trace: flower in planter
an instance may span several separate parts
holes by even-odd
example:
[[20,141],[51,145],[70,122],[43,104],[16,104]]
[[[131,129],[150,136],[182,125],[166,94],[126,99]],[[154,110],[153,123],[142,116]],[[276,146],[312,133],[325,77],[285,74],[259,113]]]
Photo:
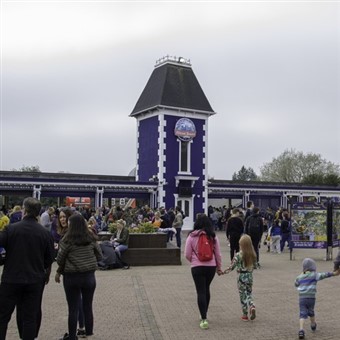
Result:
[[130,227],[130,233],[141,233],[140,228],[136,227],[132,227],[131,229]]
[[109,223],[108,228],[108,230],[111,231],[109,232],[113,234],[114,233],[117,231],[117,223],[112,222],[114,223]]
[[157,230],[158,229],[154,227],[151,222],[143,222],[139,224],[140,233],[155,233]]

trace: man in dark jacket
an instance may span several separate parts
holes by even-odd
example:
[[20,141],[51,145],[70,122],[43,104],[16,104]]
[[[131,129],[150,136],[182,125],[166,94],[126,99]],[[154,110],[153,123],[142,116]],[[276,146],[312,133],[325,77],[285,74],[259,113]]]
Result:
[[290,233],[291,231],[290,224],[289,213],[288,212],[284,212],[282,215],[283,219],[281,222],[281,229],[282,235],[280,243],[281,252],[283,252],[285,245],[286,241],[287,242],[289,246],[290,237]]
[[18,305],[20,310],[22,323],[22,333],[21,335],[23,340],[32,340],[37,337],[37,324],[41,321],[37,320],[41,310],[41,302],[44,285],[48,282],[50,270],[54,257],[54,245],[52,237],[48,230],[38,223],[37,218],[41,209],[41,204],[37,199],[29,197],[24,200],[23,205],[23,220],[19,222],[9,225],[6,230],[0,233],[0,246],[4,247],[6,251],[6,260],[1,278],[0,293],[0,340],[5,340],[9,321],[16,305]]
[[240,238],[243,233],[244,227],[243,221],[239,216],[239,209],[235,208],[232,210],[232,214],[231,216],[227,221],[226,235],[230,243],[230,257],[231,261],[233,260],[235,253],[239,253],[239,242]]
[[246,211],[244,219],[246,221],[248,217],[250,217],[251,216],[253,212],[254,204],[252,201],[248,201],[246,205],[247,208]]
[[[172,227],[172,225],[175,219],[175,215],[174,210],[173,208],[170,208],[167,213],[169,220],[168,227]],[[173,236],[174,234],[171,230],[169,233],[168,231],[167,238],[167,242],[171,241],[173,240]]]
[[252,215],[247,218],[245,224],[245,233],[249,235],[251,238],[254,249],[256,253],[258,265],[259,265],[259,245],[262,237],[263,231],[263,220],[262,218],[259,214],[259,208],[254,206],[253,210]]

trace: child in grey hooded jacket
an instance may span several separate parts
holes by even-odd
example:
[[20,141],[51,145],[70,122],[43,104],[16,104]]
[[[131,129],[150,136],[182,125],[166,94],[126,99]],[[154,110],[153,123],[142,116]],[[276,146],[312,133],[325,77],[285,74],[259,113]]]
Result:
[[315,319],[314,309],[316,298],[316,290],[317,282],[326,278],[339,275],[340,271],[338,270],[331,272],[316,272],[316,264],[314,260],[310,258],[305,258],[302,264],[303,268],[303,272],[296,277],[295,284],[299,293],[300,324],[299,339],[305,339],[304,325],[304,321],[310,317],[311,325],[311,330],[315,332],[317,325]]

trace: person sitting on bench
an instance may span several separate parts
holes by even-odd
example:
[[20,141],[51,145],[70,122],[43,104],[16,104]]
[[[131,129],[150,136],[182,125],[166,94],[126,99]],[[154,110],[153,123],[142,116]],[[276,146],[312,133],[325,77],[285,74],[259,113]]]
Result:
[[116,222],[117,226],[117,230],[113,235],[111,238],[112,245],[114,246],[116,254],[121,258],[121,254],[128,249],[129,235],[129,230],[126,226],[126,221],[122,220],[124,219],[120,219]]

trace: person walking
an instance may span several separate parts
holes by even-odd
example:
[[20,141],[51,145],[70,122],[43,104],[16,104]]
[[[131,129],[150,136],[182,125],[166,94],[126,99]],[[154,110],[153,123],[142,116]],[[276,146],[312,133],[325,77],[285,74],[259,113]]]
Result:
[[257,263],[258,267],[260,266],[259,261],[259,249],[260,243],[263,233],[263,220],[261,216],[259,214],[259,208],[254,206],[253,210],[252,215],[247,218],[245,222],[245,233],[249,235],[252,241],[253,246],[256,253],[257,259]]
[[281,238],[281,231],[280,220],[275,220],[270,232],[271,242],[271,252],[281,254],[281,244],[280,246]]
[[0,232],[0,245],[6,249],[6,259],[3,270],[0,288],[0,340],[5,340],[9,321],[16,305],[20,308],[21,312],[22,328],[21,335],[23,340],[32,340],[36,338],[41,318],[41,304],[44,285],[48,283],[51,268],[54,258],[54,245],[52,237],[48,230],[38,223],[38,218],[41,208],[41,204],[36,198],[28,197],[23,202],[23,217],[22,221],[9,225],[4,231]]
[[326,272],[320,273],[316,272],[316,264],[314,260],[310,258],[305,258],[302,263],[303,271],[300,275],[298,275],[295,281],[295,286],[299,293],[299,305],[300,313],[299,314],[300,320],[299,319],[300,329],[298,333],[299,339],[305,339],[304,324],[305,320],[309,317],[311,322],[310,327],[313,332],[316,330],[317,326],[315,319],[315,315],[314,310],[316,299],[316,288],[318,281],[334,276],[338,276],[340,273],[339,269],[336,269],[332,272]]
[[255,251],[253,247],[251,238],[247,235],[243,235],[240,239],[239,243],[240,245],[240,252],[236,254],[231,264],[224,272],[226,274],[230,272],[235,269],[239,275],[237,280],[238,288],[243,315],[241,316],[242,321],[249,321],[248,312],[252,321],[256,318],[256,311],[252,295],[253,278],[252,271],[257,267],[256,255]]
[[[173,208],[171,207],[168,211],[167,213],[169,218],[169,227],[173,227],[173,223],[175,219],[175,213]],[[172,241],[173,239],[173,237],[174,233],[170,231],[167,236],[167,242]]]
[[[56,258],[59,246],[60,241],[66,233],[68,229],[68,221],[69,217],[76,213],[69,207],[64,207],[59,209],[59,212],[57,220],[53,222],[51,232],[54,240],[55,252],[55,256]],[[82,300],[80,299],[79,305],[78,318],[79,328],[77,331],[77,337],[85,337],[86,335],[85,329],[84,316],[82,304]],[[69,335],[68,333],[64,333],[64,335],[60,339],[65,340],[63,339],[68,339]]]
[[235,207],[232,211],[232,215],[231,216],[228,220],[227,222],[226,235],[230,243],[230,260],[232,261],[234,257],[235,253],[239,253],[239,242],[240,238],[243,233],[244,229],[244,225],[243,221],[239,216],[239,209]]
[[274,215],[272,209],[269,207],[268,207],[265,214],[264,219],[265,217],[265,222],[267,225],[267,230],[271,228],[273,223],[274,217]]
[[286,242],[288,243],[288,246],[290,246],[290,239],[291,229],[290,224],[289,213],[288,212],[284,212],[282,215],[283,219],[281,222],[281,231],[282,235],[280,244],[280,248],[281,252],[283,252]]
[[[201,317],[200,326],[201,329],[208,329],[209,327],[207,319],[207,315],[210,299],[210,285],[216,273],[220,276],[222,274],[221,265],[221,257],[219,241],[215,234],[210,218],[204,214],[199,214],[194,225],[194,230],[188,234],[185,246],[185,251],[184,253],[186,258],[191,264],[191,272],[195,284],[197,295],[197,302]],[[211,260],[203,261],[199,259],[198,251],[199,253],[198,245],[201,234],[205,234],[211,242],[213,251]]]
[[250,217],[253,213],[254,205],[253,201],[248,201],[246,205],[246,210],[244,218],[245,222],[249,216]]
[[84,315],[86,336],[93,336],[93,310],[92,308],[93,298],[96,286],[95,271],[97,268],[97,261],[101,260],[102,254],[99,246],[94,235],[89,229],[83,216],[79,214],[75,214],[69,217],[69,226],[66,233],[59,243],[59,250],[57,256],[57,262],[59,266],[55,278],[56,283],[60,283],[60,276],[63,275],[63,283],[68,305],[68,334],[63,337],[70,340],[78,339],[76,334],[78,317],[79,305],[82,301]]
[[176,230],[176,239],[177,247],[180,248],[181,248],[181,232],[183,224],[183,216],[180,207],[176,207],[175,210],[175,218],[172,225]]

